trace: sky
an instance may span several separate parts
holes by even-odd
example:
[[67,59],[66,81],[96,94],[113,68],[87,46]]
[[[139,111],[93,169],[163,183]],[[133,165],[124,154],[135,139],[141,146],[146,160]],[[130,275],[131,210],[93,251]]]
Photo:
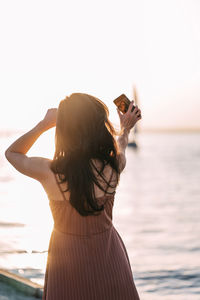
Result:
[[44,116],[48,108],[57,107],[62,99],[74,92],[80,92],[92,94],[106,103],[110,111],[110,119],[115,125],[120,124],[113,100],[124,92],[132,100],[133,85],[137,88],[142,118],[138,123],[141,129],[170,129],[179,128],[200,129],[200,17],[200,0],[143,0],[101,1],[87,0],[83,1],[17,0],[1,1],[0,16],[1,39],[0,58],[0,75],[1,85],[0,94],[1,104],[0,131],[9,130],[25,130],[30,129],[38,123]]

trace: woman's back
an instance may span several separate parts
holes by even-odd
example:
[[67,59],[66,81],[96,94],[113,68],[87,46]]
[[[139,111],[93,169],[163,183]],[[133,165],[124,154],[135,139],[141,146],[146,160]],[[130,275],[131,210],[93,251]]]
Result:
[[[63,192],[67,187],[67,182],[59,184],[59,179],[57,174],[54,174],[50,169],[50,173],[45,183],[44,187],[49,199],[49,203],[54,221],[54,228],[60,231],[60,232],[84,236],[88,236],[102,232],[108,229],[112,226],[112,211],[114,202],[114,198],[116,186],[116,176],[114,170],[108,164],[104,170],[103,174],[105,177],[106,181],[110,183],[114,188],[109,187],[101,177],[99,174],[97,177],[99,182],[107,192],[111,193],[110,194],[103,192],[96,185],[94,186],[95,192],[95,199],[99,205],[104,204],[104,210],[100,212],[99,216],[92,215],[88,216],[83,216],[73,207],[69,201],[70,193],[69,191]],[[93,161],[98,170],[100,170],[100,165],[97,161]],[[97,171],[95,171],[96,175],[97,175]]]
[[[49,199],[49,200],[62,201],[69,201],[70,195],[70,191],[65,191],[68,187],[67,182],[61,183],[60,182],[58,186],[58,176],[55,177],[55,175],[51,170],[50,168],[51,160],[49,160],[49,173],[45,182],[43,182],[43,186],[46,192]],[[112,193],[116,190],[116,173],[112,168],[110,165],[106,165],[102,174],[107,182],[110,181],[110,184],[115,187],[109,187],[106,183],[98,173],[94,167],[93,169],[94,175],[95,175],[98,181],[102,186],[105,191],[107,188],[107,192]],[[94,188],[95,198],[99,198],[105,195],[105,192],[100,189],[96,184],[94,184]],[[98,160],[92,160],[92,161],[96,168],[100,171],[100,166],[101,166]],[[61,190],[66,192],[62,193]],[[57,182],[56,180],[57,177]],[[60,185],[60,190],[59,188]]]
[[[50,109],[43,120],[30,131],[21,137],[8,148],[5,153],[7,158],[18,171],[39,181],[46,191],[54,220],[54,225],[50,240],[47,259],[43,299],[48,300],[103,300],[139,300],[139,296],[135,287],[131,267],[125,246],[119,234],[112,223],[112,213],[115,191],[119,181],[119,176],[126,164],[125,151],[128,140],[128,132],[139,118],[137,110],[132,111],[133,103],[124,116],[120,115],[120,123],[125,130],[118,140],[118,148],[115,140],[116,132],[108,118],[108,108],[102,101],[88,94],[75,93],[60,102],[58,109]],[[38,157],[29,157],[25,155],[40,134],[56,125],[55,146],[54,160]],[[96,170],[100,171],[101,162],[107,162],[103,174],[105,182]],[[101,160],[93,160],[94,170],[87,160],[92,157],[97,157]],[[65,181],[60,185],[58,175],[63,174]],[[98,186],[99,182],[102,187],[102,191]],[[104,209],[99,211],[103,206],[105,202]],[[69,184],[69,191],[63,192],[68,188]],[[107,186],[109,181],[112,186]],[[95,215],[98,209],[99,214]]]
[[[97,176],[99,181],[110,194],[103,193],[98,187],[94,187],[95,191],[95,197],[99,204],[103,204],[106,201],[103,212],[102,210],[98,216],[93,215],[83,216],[73,207],[69,201],[69,192],[62,193],[62,189],[66,189],[67,184],[58,185],[58,176],[52,173],[48,181],[48,187],[51,186],[51,191],[48,190],[49,203],[54,221],[54,227],[49,244],[48,255],[45,277],[43,300],[53,300],[57,299],[62,300],[66,299],[79,300],[123,300],[140,300],[134,283],[133,276],[129,259],[124,243],[112,222],[112,214],[116,184],[116,176],[114,171],[108,164],[104,170],[103,174],[107,182],[112,184],[114,188],[109,188],[104,181]],[[97,161],[93,161],[98,170],[100,170],[100,165]]]

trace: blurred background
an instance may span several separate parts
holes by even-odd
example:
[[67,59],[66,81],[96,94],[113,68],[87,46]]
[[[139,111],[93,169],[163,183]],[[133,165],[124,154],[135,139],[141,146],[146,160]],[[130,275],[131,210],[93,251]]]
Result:
[[[104,101],[109,108],[111,121],[118,129],[119,121],[113,100],[123,93],[137,102],[142,114],[142,118],[130,135],[130,144],[126,151],[127,157],[127,166],[122,174],[115,199],[113,222],[125,244],[130,258],[135,283],[141,299],[191,300],[200,298],[200,188],[199,184],[200,160],[200,2],[196,0],[168,0],[78,1],[15,1],[1,1],[0,18],[1,37],[0,74],[1,85],[0,94],[1,101],[0,134],[1,149],[0,158],[0,268],[5,268],[39,283],[43,284],[49,238],[53,224],[46,194],[38,182],[17,172],[5,159],[4,152],[9,145],[22,134],[34,127],[44,116],[48,108],[57,107],[60,101],[73,92],[89,93]],[[55,129],[51,129],[41,136],[30,150],[27,155],[53,158]]]

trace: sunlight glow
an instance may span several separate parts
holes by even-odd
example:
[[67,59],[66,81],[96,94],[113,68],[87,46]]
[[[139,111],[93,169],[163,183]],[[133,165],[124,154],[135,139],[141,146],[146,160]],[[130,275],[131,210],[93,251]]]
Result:
[[86,92],[98,97],[109,106],[113,120],[118,120],[115,108],[111,101],[124,92],[131,99],[133,83],[137,86],[140,99],[140,107],[143,113],[141,128],[176,128],[200,128],[200,120],[197,113],[199,109],[200,47],[200,6],[198,1],[176,0],[164,1],[155,0],[129,1],[103,1],[95,3],[90,0],[69,2],[63,1],[56,2],[40,1],[28,2],[24,0],[16,1],[12,0],[2,4],[0,15],[0,23],[2,28],[1,67],[0,77],[2,84],[0,95],[3,102],[4,111],[0,121],[1,128],[18,129],[26,130],[30,128],[43,118],[48,108],[57,106],[63,98],[73,92]]

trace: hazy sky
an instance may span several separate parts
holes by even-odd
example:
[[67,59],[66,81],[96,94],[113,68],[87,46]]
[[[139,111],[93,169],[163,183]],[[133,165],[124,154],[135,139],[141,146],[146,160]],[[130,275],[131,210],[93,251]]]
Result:
[[142,0],[102,1],[87,0],[83,1],[17,0],[1,1],[0,14],[1,42],[0,69],[1,88],[0,93],[2,107],[1,111],[0,128],[28,129],[35,125],[45,115],[47,108],[56,107],[63,98],[73,92],[82,92],[89,93],[103,100],[109,107],[111,120],[118,122],[118,117],[112,100],[123,93],[132,99],[132,86],[136,85],[140,101],[139,105],[141,109],[143,118],[139,121],[142,128],[200,128],[200,0]]

